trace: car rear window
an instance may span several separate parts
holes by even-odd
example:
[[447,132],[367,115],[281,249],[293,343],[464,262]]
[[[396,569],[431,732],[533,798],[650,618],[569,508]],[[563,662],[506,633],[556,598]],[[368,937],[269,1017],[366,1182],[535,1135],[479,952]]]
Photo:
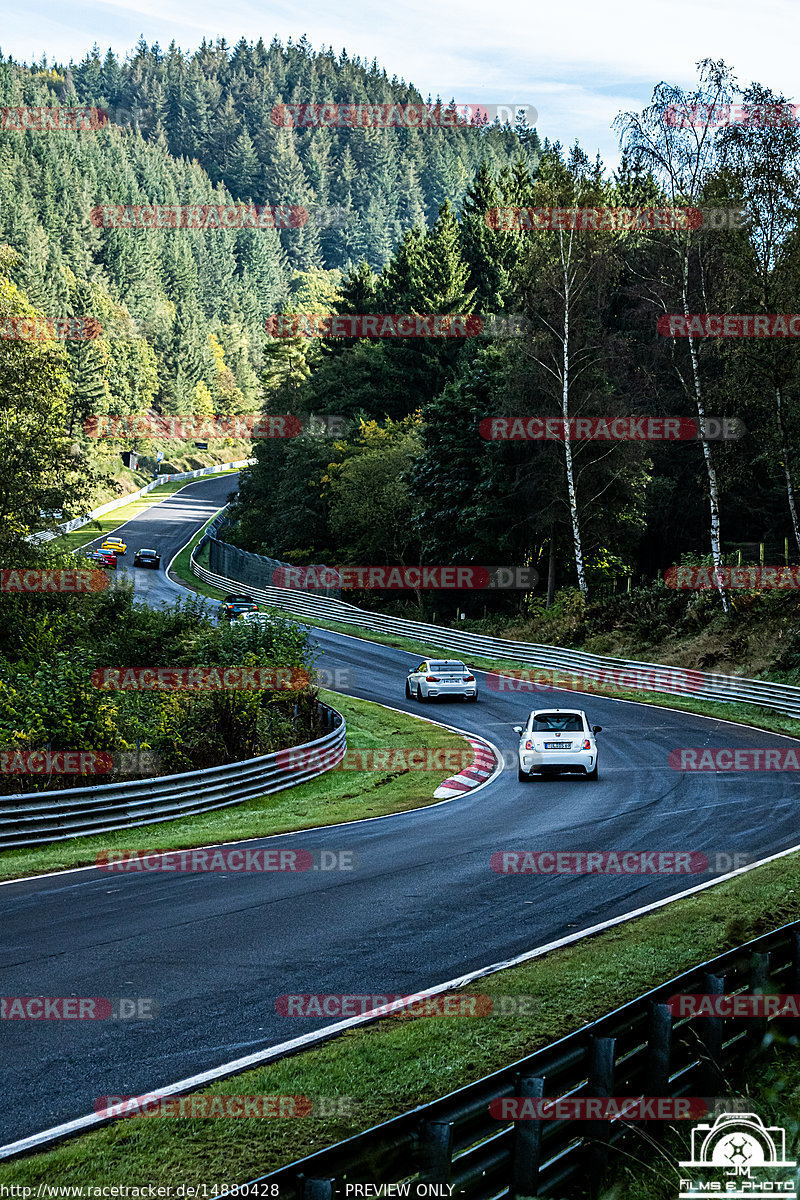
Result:
[[443,661],[441,662],[430,662],[429,667],[434,671],[447,672],[463,672],[467,670],[461,661]]
[[583,722],[580,715],[573,713],[557,713],[540,713],[533,719],[532,730],[541,731],[575,732],[583,730]]

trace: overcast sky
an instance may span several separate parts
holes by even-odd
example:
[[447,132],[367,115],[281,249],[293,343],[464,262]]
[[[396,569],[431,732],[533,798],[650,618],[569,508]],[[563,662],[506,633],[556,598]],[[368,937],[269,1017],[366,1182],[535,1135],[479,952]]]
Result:
[[173,38],[183,49],[192,49],[203,39],[223,37],[233,46],[240,38],[298,40],[305,33],[315,50],[323,45],[377,62],[389,73],[416,85],[424,97],[440,95],[444,101],[527,104],[537,109],[539,134],[569,145],[578,139],[591,158],[598,150],[609,167],[618,161],[618,143],[610,125],[617,111],[643,107],[658,81],[692,87],[696,77],[695,63],[703,57],[724,58],[744,84],[755,79],[798,101],[797,35],[799,0],[760,0],[759,6],[739,0],[637,0],[503,0],[495,5],[482,0],[401,0],[354,0],[337,5],[319,0],[223,0],[168,0],[99,0],[93,3],[29,0],[22,6],[4,0],[0,44],[3,55],[26,61],[81,59],[94,43],[125,56],[142,36],[165,49]]

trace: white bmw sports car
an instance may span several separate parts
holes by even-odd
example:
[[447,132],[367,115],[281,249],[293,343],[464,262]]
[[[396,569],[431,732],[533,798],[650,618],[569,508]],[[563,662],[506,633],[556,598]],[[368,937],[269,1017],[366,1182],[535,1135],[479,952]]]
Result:
[[436,697],[460,696],[473,702],[478,700],[477,683],[474,675],[463,662],[456,660],[441,660],[429,659],[422,662],[408,674],[405,685],[406,698],[416,698],[420,703]]

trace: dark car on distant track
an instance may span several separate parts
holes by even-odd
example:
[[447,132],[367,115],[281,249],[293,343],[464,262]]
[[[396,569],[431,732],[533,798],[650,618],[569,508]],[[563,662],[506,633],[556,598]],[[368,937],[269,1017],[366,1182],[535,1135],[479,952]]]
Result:
[[153,568],[157,570],[160,568],[160,555],[153,549],[142,548],[136,552],[133,563],[134,567],[146,567]]
[[219,619],[233,619],[245,613],[254,612],[258,612],[258,606],[251,596],[244,594],[227,594],[219,609]]

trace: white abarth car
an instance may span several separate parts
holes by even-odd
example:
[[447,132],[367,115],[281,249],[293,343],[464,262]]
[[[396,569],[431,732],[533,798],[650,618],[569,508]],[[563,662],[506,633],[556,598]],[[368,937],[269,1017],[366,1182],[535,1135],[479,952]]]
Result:
[[602,726],[590,726],[584,710],[548,709],[531,711],[526,727],[514,726],[515,731],[520,735],[518,754],[518,777],[520,781],[528,781],[543,774],[581,773],[591,780],[598,780],[598,757],[595,735],[602,731]]
[[473,702],[478,701],[477,684],[474,674],[462,661],[429,659],[422,662],[408,674],[405,685],[406,698],[415,697],[420,703],[436,697],[461,696]]

